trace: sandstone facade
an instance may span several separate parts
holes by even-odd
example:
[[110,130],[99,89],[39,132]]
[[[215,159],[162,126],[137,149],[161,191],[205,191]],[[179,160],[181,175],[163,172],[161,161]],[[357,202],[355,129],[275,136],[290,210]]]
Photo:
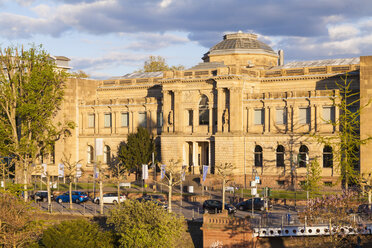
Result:
[[[106,80],[72,79],[67,81],[66,98],[58,118],[60,120],[73,120],[78,125],[69,138],[59,141],[56,146],[54,161],[50,161],[49,170],[56,175],[62,154],[71,154],[73,160],[80,161],[86,171],[92,171],[96,149],[95,142],[97,138],[103,138],[103,163],[110,163],[110,158],[116,155],[120,142],[125,141],[128,134],[134,132],[139,125],[145,127],[155,136],[159,146],[158,159],[164,163],[172,159],[181,159],[192,174],[200,174],[202,165],[209,165],[213,177],[215,164],[230,162],[236,166],[235,179],[236,184],[248,184],[253,176],[258,175],[262,178],[262,186],[285,188],[295,181],[302,181],[306,176],[305,164],[297,159],[308,156],[310,160],[317,158],[322,168],[323,181],[328,184],[337,180],[339,173],[336,162],[326,164],[324,158],[333,154],[325,147],[315,142],[308,134],[313,132],[327,136],[335,135],[339,130],[330,124],[326,124],[325,120],[338,118],[340,110],[333,106],[330,97],[336,95],[335,81],[340,80],[347,73],[355,90],[360,90],[363,101],[370,99],[372,92],[372,57],[295,62],[282,65],[282,61],[278,61],[278,55],[267,45],[257,40],[256,35],[237,33],[226,36],[203,57],[204,62],[184,71],[171,71],[148,73],[132,73],[119,78]],[[371,144],[362,148],[360,169],[364,172],[371,172]],[[372,130],[369,123],[372,117],[371,111],[364,111],[361,117],[361,136],[371,135]]]

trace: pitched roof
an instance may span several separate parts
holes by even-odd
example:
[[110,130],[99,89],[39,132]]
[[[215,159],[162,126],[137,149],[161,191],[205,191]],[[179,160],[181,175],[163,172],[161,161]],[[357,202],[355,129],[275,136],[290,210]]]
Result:
[[328,66],[343,65],[350,65],[359,64],[360,62],[359,56],[355,58],[334,59],[317,60],[307,61],[298,61],[290,62],[282,66],[277,66],[270,69],[286,69],[293,68],[314,67]]

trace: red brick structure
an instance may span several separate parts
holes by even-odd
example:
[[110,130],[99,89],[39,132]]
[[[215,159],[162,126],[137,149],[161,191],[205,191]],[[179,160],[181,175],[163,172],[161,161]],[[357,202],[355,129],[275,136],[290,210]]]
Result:
[[244,219],[232,217],[228,216],[227,212],[219,214],[204,214],[203,219],[203,224],[202,228],[203,234],[203,248],[216,248],[245,247],[254,247],[255,239],[253,236],[253,231],[250,227],[248,219]]

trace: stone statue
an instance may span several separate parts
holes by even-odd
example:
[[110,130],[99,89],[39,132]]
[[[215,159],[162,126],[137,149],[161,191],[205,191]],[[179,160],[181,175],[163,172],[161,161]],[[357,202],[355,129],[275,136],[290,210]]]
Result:
[[229,123],[229,111],[230,110],[226,109],[225,108],[223,116],[223,120],[222,120],[224,125]]
[[168,123],[171,127],[173,124],[173,110],[170,110],[169,114],[168,115]]

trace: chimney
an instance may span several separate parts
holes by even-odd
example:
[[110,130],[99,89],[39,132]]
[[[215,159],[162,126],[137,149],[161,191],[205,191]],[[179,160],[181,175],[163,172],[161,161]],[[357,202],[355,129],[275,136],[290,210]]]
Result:
[[283,50],[279,50],[278,53],[279,58],[278,59],[278,66],[283,66],[284,64],[284,51]]

